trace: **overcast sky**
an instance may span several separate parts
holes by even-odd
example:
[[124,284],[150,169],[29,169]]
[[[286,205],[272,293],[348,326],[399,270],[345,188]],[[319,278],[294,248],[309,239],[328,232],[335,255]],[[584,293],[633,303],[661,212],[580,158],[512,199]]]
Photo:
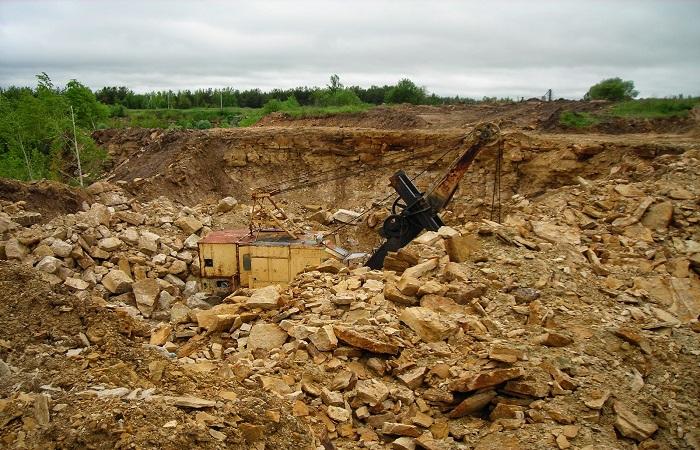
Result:
[[330,74],[337,73],[345,85],[389,84],[406,77],[440,95],[529,97],[542,95],[551,87],[556,97],[580,98],[592,83],[615,76],[633,80],[642,96],[664,96],[682,93],[700,95],[700,0],[634,1],[546,1],[542,0],[500,1],[297,1],[56,1],[0,0],[0,85],[35,85],[34,75],[44,70],[59,85],[73,77],[95,89],[107,85],[125,85],[137,91],[230,86],[241,89],[325,85]]

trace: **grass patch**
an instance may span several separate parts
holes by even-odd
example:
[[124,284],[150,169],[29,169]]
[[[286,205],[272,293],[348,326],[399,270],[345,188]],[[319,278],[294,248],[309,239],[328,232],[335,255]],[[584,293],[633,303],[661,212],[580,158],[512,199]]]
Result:
[[223,109],[215,108],[161,109],[125,110],[125,117],[112,117],[101,128],[121,128],[132,127],[174,129],[204,129],[214,127],[220,128],[245,127],[253,125],[266,115],[278,111],[295,118],[328,117],[336,114],[362,112],[374,106],[370,104],[349,105],[341,106],[300,106],[294,102],[273,101],[268,103],[262,108],[250,108],[228,107]]
[[700,102],[700,98],[694,98],[670,99],[648,99],[634,100],[622,102],[615,105],[611,108],[610,113],[612,116],[634,118],[657,118],[680,117],[686,117],[691,109]]
[[598,118],[589,113],[583,112],[579,112],[566,111],[560,114],[559,120],[560,124],[568,127],[577,128],[586,128],[597,124],[601,121]]

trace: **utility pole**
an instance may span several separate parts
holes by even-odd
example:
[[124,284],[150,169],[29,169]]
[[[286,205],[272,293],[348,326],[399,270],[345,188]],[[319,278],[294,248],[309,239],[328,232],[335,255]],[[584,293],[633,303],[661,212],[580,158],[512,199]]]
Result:
[[170,91],[168,91],[167,98],[167,109],[170,109]]
[[84,187],[83,176],[81,165],[79,150],[77,140],[77,135],[74,115],[74,111],[72,105],[70,105],[71,116],[74,134],[74,139],[75,151],[77,162],[79,175],[79,179],[81,187]]
[[220,109],[223,110],[223,91],[220,91]]

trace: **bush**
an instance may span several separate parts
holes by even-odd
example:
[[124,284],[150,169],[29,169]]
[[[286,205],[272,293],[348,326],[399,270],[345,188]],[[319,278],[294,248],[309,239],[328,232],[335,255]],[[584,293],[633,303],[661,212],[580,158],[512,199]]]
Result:
[[116,104],[118,105],[113,105],[110,107],[109,116],[112,117],[118,117],[122,118],[127,116],[127,112],[125,107],[120,104]]
[[208,129],[212,126],[210,121],[206,120],[199,120],[195,122],[194,122],[193,126],[197,129]]
[[575,128],[585,128],[599,123],[599,120],[590,114],[584,112],[578,113],[576,112],[566,111],[560,114],[559,121],[564,126]]
[[584,97],[587,100],[604,100],[615,101],[630,100],[638,95],[638,91],[634,90],[634,82],[630,80],[624,81],[620,78],[611,78],[602,81],[592,86]]
[[424,88],[418,86],[409,79],[402,79],[386,93],[385,100],[386,103],[405,103],[418,104],[425,103],[426,99],[426,92]]

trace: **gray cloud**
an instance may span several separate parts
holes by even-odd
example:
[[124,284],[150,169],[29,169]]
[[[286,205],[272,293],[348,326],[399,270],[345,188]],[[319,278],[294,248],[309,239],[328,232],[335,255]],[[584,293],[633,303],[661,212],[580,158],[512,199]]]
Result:
[[268,88],[326,84],[330,73],[339,73],[344,84],[386,84],[407,76],[437,94],[472,96],[538,96],[551,87],[557,96],[579,98],[592,83],[613,75],[634,80],[642,95],[700,94],[700,1],[556,1],[550,0],[474,2],[454,1],[174,1],[77,1],[57,2],[0,0],[0,85],[34,85],[34,74],[44,71],[60,84],[74,77],[96,89],[105,85],[126,85],[136,90],[232,86],[239,88]]

